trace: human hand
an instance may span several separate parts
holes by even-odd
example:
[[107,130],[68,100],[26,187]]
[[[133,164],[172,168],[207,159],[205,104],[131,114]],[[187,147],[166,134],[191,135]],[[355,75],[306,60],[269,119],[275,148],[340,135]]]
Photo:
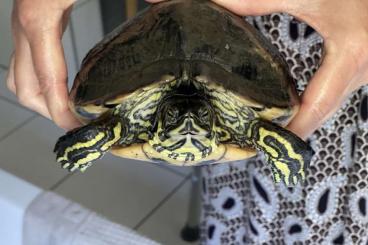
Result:
[[[324,58],[321,66],[310,82],[302,97],[300,110],[296,116],[287,127],[301,137],[305,138],[310,135],[313,131],[319,127],[337,110],[348,95],[361,86],[368,83],[368,1],[364,0],[337,1],[325,0],[260,0],[256,1],[252,0],[212,0],[239,15],[264,15],[277,12],[284,12],[304,21],[314,28],[324,39],[325,50]],[[152,0],[149,2],[157,2],[160,0]]]
[[66,27],[71,9],[75,0],[15,0],[13,8],[12,21],[13,38],[15,46],[15,50],[11,59],[9,71],[7,79],[7,86],[17,96],[20,103],[29,108],[52,120],[60,127],[66,129],[70,129],[79,125],[79,122],[75,119],[68,106],[67,70],[61,41],[62,35]]
[[213,0],[217,3],[240,15],[260,15],[269,14],[275,12],[284,12],[294,16],[302,20],[310,25],[324,38],[325,52],[323,61],[321,66],[310,82],[303,94],[299,112],[289,125],[289,129],[305,139],[308,136],[316,129],[322,125],[332,114],[338,110],[342,103],[351,92],[368,83],[368,51],[367,47],[368,39],[368,1],[362,0],[342,1],[320,0],[260,0],[256,1],[248,0]]

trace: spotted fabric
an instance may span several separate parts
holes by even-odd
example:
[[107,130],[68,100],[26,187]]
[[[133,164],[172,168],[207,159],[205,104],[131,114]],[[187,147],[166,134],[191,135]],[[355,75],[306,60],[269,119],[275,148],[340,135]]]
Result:
[[[202,194],[203,202],[201,244],[357,244],[368,245],[368,107],[368,86],[365,86],[351,95],[336,114],[310,137],[309,142],[316,153],[307,172],[307,179],[305,185],[288,188],[282,184],[274,184],[269,167],[264,164],[263,157],[259,156],[250,160],[208,167],[203,167]],[[303,90],[321,62],[323,44],[323,40],[312,28],[288,15],[274,14],[267,16],[247,18],[267,38],[278,48],[288,63],[291,73],[298,83],[298,90]]]

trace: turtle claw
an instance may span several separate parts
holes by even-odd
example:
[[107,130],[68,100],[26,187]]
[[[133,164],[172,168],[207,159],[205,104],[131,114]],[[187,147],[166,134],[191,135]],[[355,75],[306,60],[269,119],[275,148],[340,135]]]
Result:
[[114,144],[117,143],[120,137],[122,126],[120,122],[109,121],[104,124],[91,123],[91,124],[75,129],[60,137],[55,146],[54,151],[57,154],[56,161],[61,164],[62,168],[66,169],[72,172],[78,169],[83,172],[94,163],[93,162],[103,157]]
[[92,165],[92,162],[99,159],[107,152],[108,148],[102,149],[106,142],[108,138],[104,132],[99,126],[88,125],[83,127],[73,130],[69,132],[65,135],[59,138],[55,146],[54,151],[56,154],[56,161],[61,164],[62,168],[72,172],[79,170],[83,172],[90,166]]
[[274,183],[278,184],[282,182],[284,184],[287,186],[294,186],[298,184],[303,184],[303,183],[305,179],[303,175],[299,173],[300,174],[290,175],[287,179],[285,176],[281,171],[276,168],[272,166],[273,162],[268,162],[270,163],[272,172]]
[[85,172],[86,169],[92,165],[92,163],[90,162],[86,164],[80,165],[75,164],[67,162],[63,162],[65,163],[61,163],[61,167],[64,169],[66,169],[70,172],[75,172],[75,170],[79,169],[80,172]]
[[[85,164],[82,158],[81,160],[75,160],[81,156],[71,154],[69,153],[67,159],[65,159],[65,156],[60,156],[60,154],[58,153],[56,154],[58,155],[56,161],[60,164],[62,168],[67,170],[70,172],[74,172],[77,170],[82,171],[80,172],[85,172],[86,169],[92,165],[92,163],[91,161],[86,163]],[[105,154],[101,154],[101,157],[94,159],[95,160],[96,160],[102,157]],[[82,159],[83,162],[83,163],[79,163],[81,162]],[[75,159],[74,161],[72,160]]]

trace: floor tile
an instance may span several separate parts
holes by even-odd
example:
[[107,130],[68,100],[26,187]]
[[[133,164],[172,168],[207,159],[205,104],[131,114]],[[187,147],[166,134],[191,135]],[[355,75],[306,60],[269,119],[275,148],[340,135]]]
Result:
[[8,65],[11,53],[12,53],[13,48],[12,41],[12,37],[10,19],[12,10],[13,2],[12,0],[1,0],[0,3],[0,57],[0,64],[4,65]]
[[78,65],[80,65],[83,59],[89,50],[95,46],[95,44],[101,40],[103,36],[103,31],[101,18],[99,0],[90,0],[81,6],[77,8],[75,8],[71,15],[71,24],[72,30],[74,34],[76,49],[78,60]]
[[153,163],[160,167],[166,169],[167,169],[172,172],[182,176],[186,176],[192,173],[193,171],[193,167],[185,167],[177,166],[165,163]]
[[138,230],[138,232],[150,238],[163,244],[187,245],[192,244],[194,245],[198,243],[189,243],[184,241],[180,238],[180,234],[181,230],[185,224],[188,212],[188,205],[190,192],[191,188],[191,184],[189,179],[174,195],[143,224]]
[[33,115],[35,115],[34,114],[28,111],[8,102],[0,98],[0,139],[6,135]]
[[44,189],[48,189],[66,175],[68,173],[59,167],[55,161],[55,156],[53,152],[54,145],[58,137],[63,134],[63,131],[55,126],[51,121],[37,116],[37,117],[22,127],[18,129],[4,140],[0,142],[0,168],[26,180]]
[[123,159],[110,155],[107,155],[84,173],[77,173],[58,187],[55,191],[101,214],[114,221],[129,227],[133,227],[141,220],[183,180],[183,177],[152,164],[142,162]]

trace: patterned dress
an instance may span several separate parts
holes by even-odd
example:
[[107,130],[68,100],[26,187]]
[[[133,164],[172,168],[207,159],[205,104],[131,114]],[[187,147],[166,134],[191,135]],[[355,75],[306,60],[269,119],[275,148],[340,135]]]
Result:
[[[368,245],[368,85],[352,94],[334,116],[310,137],[309,142],[316,153],[307,172],[307,180],[303,186],[299,185],[290,189],[281,184],[274,184],[270,169],[262,162],[262,156],[231,164],[222,164],[203,168],[202,193],[203,202],[201,243],[206,244],[357,244]],[[323,40],[312,28],[288,15],[274,14],[267,16],[246,18],[246,19],[264,34],[280,51],[286,59],[292,74],[298,83],[298,89],[302,91],[318,67],[322,56]]]

